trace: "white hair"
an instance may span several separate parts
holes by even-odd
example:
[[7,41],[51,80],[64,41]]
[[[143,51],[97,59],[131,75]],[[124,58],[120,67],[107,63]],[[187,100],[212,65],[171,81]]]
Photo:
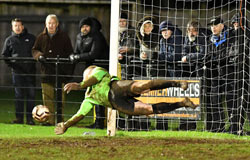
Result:
[[58,22],[56,23],[59,23],[59,21],[56,15],[54,14],[49,14],[46,18],[46,22],[45,20],[46,24],[50,19],[54,19]]

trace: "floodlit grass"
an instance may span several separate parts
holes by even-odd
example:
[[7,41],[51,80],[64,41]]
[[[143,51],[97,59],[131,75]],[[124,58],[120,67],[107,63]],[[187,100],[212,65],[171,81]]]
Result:
[[[117,131],[117,135],[114,137],[106,137],[106,130],[88,129],[84,128],[72,127],[63,135],[58,136],[53,133],[54,127],[48,127],[36,125],[35,126],[23,125],[4,124],[0,123],[0,159],[9,159],[13,160],[20,159],[28,159],[26,160],[41,159],[57,160],[66,159],[92,159],[96,160],[103,159],[117,159],[121,160],[134,159],[174,159],[172,160],[179,159],[211,159],[215,160],[228,159],[242,159],[246,160],[250,159],[250,152],[249,148],[250,144],[250,136],[244,136],[240,137],[228,134],[224,134],[203,132],[168,131],[151,131],[147,132],[141,131],[137,132]],[[84,136],[83,132],[92,132],[96,134],[92,136]]]
[[[89,129],[81,127],[88,125],[93,122],[93,117],[87,118],[80,122],[77,127],[72,127],[64,134],[59,136],[54,134],[54,126],[42,126],[36,122],[36,126],[24,125],[10,124],[15,117],[13,95],[8,92],[1,92],[0,119],[0,160],[4,159],[13,160],[21,159],[30,160],[37,159],[35,160],[44,159],[52,160],[85,159],[98,160],[107,159],[130,160],[130,159],[169,160],[184,159],[188,160],[193,159],[216,160],[227,159],[232,160],[239,159],[250,160],[250,136],[237,136],[225,133],[213,133],[204,131],[204,122],[200,121],[198,124],[198,131],[177,131],[178,125],[178,121],[173,120],[169,125],[169,131],[154,131],[154,123],[152,120],[151,127],[152,131],[117,131],[116,137],[107,137],[107,130]],[[78,109],[81,101],[83,97],[82,93],[72,92],[67,98],[67,104],[65,108],[65,119],[67,119],[75,113]],[[41,95],[37,94],[37,104],[41,104]],[[91,132],[95,134],[91,136],[82,135],[86,132]],[[247,131],[250,128],[247,122]],[[92,116],[91,112],[88,116]]]
[[[54,134],[54,126],[46,126],[36,125],[32,126],[30,125],[8,124],[4,124],[0,123],[0,138],[30,138],[41,137],[39,138],[46,137],[89,137],[91,136],[83,136],[84,131],[85,132],[94,132],[95,135],[91,137],[98,137],[100,136],[104,137],[108,134],[107,133],[106,129],[103,130],[99,129],[93,129],[74,127],[69,128],[67,132],[64,134],[59,136]],[[178,138],[204,138],[225,139],[248,140],[250,140],[250,136],[238,136],[230,134],[224,133],[199,132],[195,131],[135,131],[131,132],[127,131],[117,131],[116,133],[116,137],[143,137],[148,138],[152,137],[159,138],[171,138],[169,137]]]
[[[54,126],[46,126],[36,125],[32,126],[30,125],[10,124],[1,124],[0,122],[0,138],[30,138],[41,137],[39,138],[48,137],[60,137],[56,135],[54,133]],[[62,136],[65,137],[75,137],[82,136],[83,133],[86,132],[94,131],[95,132],[95,136],[105,136],[106,132],[106,130],[90,129],[74,127],[72,127]]]

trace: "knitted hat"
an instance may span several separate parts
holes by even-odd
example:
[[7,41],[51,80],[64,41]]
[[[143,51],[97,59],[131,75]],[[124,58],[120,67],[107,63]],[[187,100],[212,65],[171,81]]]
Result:
[[175,30],[175,26],[170,22],[172,21],[164,21],[162,22],[161,22],[159,30],[160,32],[164,30],[169,30],[174,31]]
[[92,26],[92,21],[90,17],[84,17],[86,18],[82,18],[79,23],[79,27],[80,29],[83,25],[87,25]]
[[128,15],[126,13],[122,12],[121,15],[121,17],[119,18],[124,19],[128,19]]

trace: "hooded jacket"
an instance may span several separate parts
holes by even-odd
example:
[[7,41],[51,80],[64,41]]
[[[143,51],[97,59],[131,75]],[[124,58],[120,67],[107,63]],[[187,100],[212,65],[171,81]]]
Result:
[[[136,32],[137,37],[140,43],[140,57],[143,52],[147,54],[148,59],[155,59],[158,57],[157,55],[159,48],[159,39],[158,32],[159,28],[158,28],[156,20],[154,17],[147,16],[143,18],[138,22]],[[144,24],[147,24],[145,23],[150,23],[153,25],[153,29],[151,33],[149,34],[145,34],[144,31]]]
[[167,21],[163,21],[160,25],[160,32],[165,29],[167,28],[167,29],[172,31],[172,35],[167,39],[164,39],[163,36],[160,40],[160,49],[159,56],[160,60],[165,60],[171,62],[175,61],[179,61],[181,60],[181,56],[183,40],[182,31],[171,23],[172,22]]
[[[71,42],[69,36],[58,27],[58,29],[56,33],[50,38],[47,31],[46,27],[45,27],[42,33],[39,34],[37,38],[33,47],[32,52],[34,59],[38,60],[39,56],[41,55],[45,57],[46,58],[57,58],[57,55],[59,55],[59,58],[68,58],[71,53],[72,55],[73,51],[73,50]],[[56,68],[55,64],[50,62],[51,63],[41,63],[41,67],[42,81],[44,83],[54,83],[55,81]],[[72,75],[74,70],[74,66],[71,64],[59,64],[58,67],[58,74],[61,82],[65,83],[66,82],[71,78],[70,76]]]
[[[12,31],[12,35],[6,38],[5,42],[3,47],[2,54],[4,57],[15,57],[13,58],[20,57],[32,57],[32,53],[31,51],[35,41],[35,36],[29,33],[28,32],[26,28],[25,28],[21,34],[16,34],[13,32]],[[8,66],[12,68],[13,72],[18,73],[31,74],[35,74],[36,70],[36,66],[34,62],[21,63],[15,60],[10,60],[12,61],[7,60],[5,61],[8,65]]]
[[109,47],[105,38],[101,32],[101,29],[102,27],[100,23],[96,18],[90,17],[85,17],[79,22],[79,26],[80,28],[85,24],[90,25],[91,28],[90,33],[86,34],[88,35],[84,35],[81,33],[79,33],[76,38],[76,41],[74,51],[75,54],[79,54],[80,56],[80,61],[84,61],[88,64],[86,65],[91,65],[95,59],[109,59]]

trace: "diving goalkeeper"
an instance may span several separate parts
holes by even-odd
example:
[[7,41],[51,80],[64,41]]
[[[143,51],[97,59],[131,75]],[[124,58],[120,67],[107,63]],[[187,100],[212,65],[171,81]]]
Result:
[[102,105],[107,107],[111,107],[119,111],[129,115],[146,115],[164,113],[172,111],[178,108],[185,107],[189,107],[195,109],[197,106],[192,103],[189,98],[185,98],[183,101],[175,103],[168,103],[146,104],[134,98],[138,97],[142,94],[154,90],[162,89],[172,87],[180,87],[185,90],[188,88],[187,82],[172,81],[164,80],[150,80],[142,81],[124,80],[120,80],[116,77],[109,74],[108,71],[103,68],[92,65],[85,69],[83,76],[83,81],[80,83],[72,82],[74,83],[69,83],[64,86],[64,90],[68,93],[72,90],[78,90],[86,88],[85,98],[82,103],[78,112],[67,121],[65,122],[58,123],[55,129],[55,134],[59,135],[65,133],[67,129],[75,124],[86,116],[88,112],[92,109],[95,104]]

